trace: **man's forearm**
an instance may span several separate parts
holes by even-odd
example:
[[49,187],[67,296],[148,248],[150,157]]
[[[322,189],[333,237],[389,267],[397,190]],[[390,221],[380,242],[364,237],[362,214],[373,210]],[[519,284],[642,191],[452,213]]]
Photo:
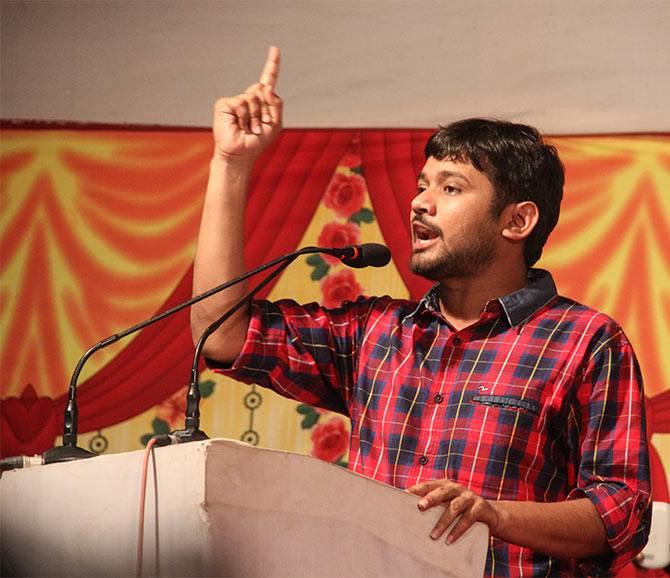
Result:
[[[214,107],[213,124],[214,149],[194,264],[194,293],[199,294],[243,274],[245,270],[243,251],[244,243],[244,221],[247,193],[254,163],[281,131],[283,105],[281,99],[274,91],[279,73],[280,55],[278,47],[271,46],[258,82],[250,86],[242,93],[236,96],[218,99]],[[206,356],[225,362],[231,362],[238,356],[245,339],[249,316],[248,309],[238,312],[208,339],[204,352]],[[191,310],[191,322],[193,338],[196,342],[207,327],[246,294],[246,284],[241,283],[195,305]]]
[[[210,165],[210,175],[200,228],[194,265],[194,277],[193,286],[194,294],[198,294],[244,273],[245,267],[243,254],[244,238],[243,226],[247,192],[252,166],[246,159],[228,161],[215,158]],[[249,313],[245,310],[235,315],[220,331],[211,336],[207,343],[206,354],[222,361],[232,361],[237,355],[244,340]],[[246,291],[246,283],[241,283],[195,305],[190,313],[194,342],[204,330],[228,308],[242,297]]]
[[554,503],[519,502],[513,501],[489,501],[498,514],[498,524],[494,531],[495,536],[503,540],[544,554],[563,559],[581,559],[605,554],[609,549],[604,525],[593,503],[587,498]]
[[458,483],[445,479],[420,482],[406,490],[421,497],[417,504],[421,511],[440,506],[444,507],[443,513],[431,532],[432,539],[440,539],[456,518],[461,517],[447,534],[447,542],[451,543],[458,539],[477,521],[487,524],[492,535],[507,542],[547,555],[563,559],[578,559],[606,554],[609,548],[605,528],[593,503],[587,498],[551,503],[544,503],[524,501],[499,501],[486,499]]

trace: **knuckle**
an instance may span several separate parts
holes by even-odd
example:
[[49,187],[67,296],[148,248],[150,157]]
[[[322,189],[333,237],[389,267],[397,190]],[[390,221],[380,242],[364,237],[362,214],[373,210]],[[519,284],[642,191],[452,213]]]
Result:
[[246,88],[247,89],[243,92],[246,94],[256,94],[260,91],[262,90],[262,84],[260,83],[255,83]]
[[249,107],[258,107],[260,102],[260,100],[257,95],[244,93],[244,97],[243,99]]
[[471,509],[473,517],[479,518],[485,511],[485,502],[482,500],[477,500]]
[[249,114],[249,110],[247,106],[242,104],[237,106],[234,109],[236,115],[240,117],[246,118]]
[[233,104],[233,99],[229,98],[218,98],[214,104],[213,108],[215,112],[219,112],[223,111],[226,112],[230,110]]

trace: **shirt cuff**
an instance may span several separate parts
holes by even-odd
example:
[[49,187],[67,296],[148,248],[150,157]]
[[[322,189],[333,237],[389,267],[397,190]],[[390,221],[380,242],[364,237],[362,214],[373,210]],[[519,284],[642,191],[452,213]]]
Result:
[[243,383],[265,385],[263,378],[269,374],[274,364],[270,361],[270,357],[265,350],[264,344],[259,328],[262,327],[263,309],[257,302],[252,301],[250,308],[250,319],[244,343],[236,359],[231,362],[223,362],[209,358],[205,358],[205,362],[208,367],[217,373],[234,379]]
[[[650,496],[644,492],[634,491],[625,485],[614,482],[596,482],[584,488],[576,488],[570,492],[567,499],[589,498],[594,505],[606,529],[607,539],[611,552],[597,558],[579,561],[579,565],[583,568],[587,567],[591,573],[614,574],[631,561],[633,557],[642,550],[647,540],[651,519]],[[600,572],[594,572],[594,563]]]

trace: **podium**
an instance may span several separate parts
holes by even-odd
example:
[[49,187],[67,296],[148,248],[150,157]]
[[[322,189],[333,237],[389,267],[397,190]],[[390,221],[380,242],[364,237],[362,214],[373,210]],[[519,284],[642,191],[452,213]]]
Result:
[[[452,546],[428,536],[442,509],[421,512],[416,508],[417,497],[313,458],[287,452],[255,448],[233,440],[215,439],[154,449],[155,464],[149,463],[143,554],[144,576],[369,577],[474,577],[483,575],[488,544],[488,528],[478,522]],[[7,472],[0,479],[2,576],[135,576],[141,470],[144,452],[138,451]]]

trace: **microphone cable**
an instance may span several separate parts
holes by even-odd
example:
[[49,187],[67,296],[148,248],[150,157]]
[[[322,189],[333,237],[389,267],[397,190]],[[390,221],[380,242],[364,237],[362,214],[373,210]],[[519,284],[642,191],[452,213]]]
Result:
[[[143,574],[143,561],[144,539],[146,494],[149,458],[151,457],[154,469],[155,498],[157,502],[157,490],[156,465],[155,456],[153,452],[154,447],[160,447],[179,443],[179,440],[174,436],[165,434],[152,437],[147,444],[144,451],[141,473],[139,500],[137,545],[136,568],[136,574],[137,578],[142,578]],[[160,561],[157,557],[156,563],[158,569]],[[159,523],[156,518],[156,525]],[[158,570],[156,575],[159,576]]]

